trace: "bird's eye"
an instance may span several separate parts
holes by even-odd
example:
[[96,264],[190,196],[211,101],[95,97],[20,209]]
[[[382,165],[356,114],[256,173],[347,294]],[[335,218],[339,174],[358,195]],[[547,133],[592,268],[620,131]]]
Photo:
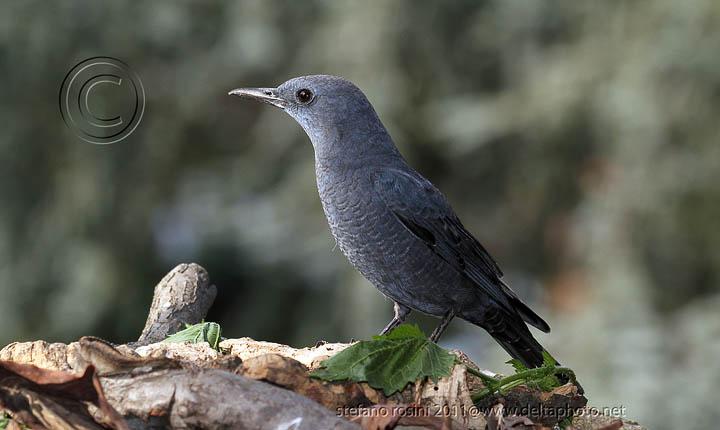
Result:
[[313,96],[313,93],[308,89],[299,89],[301,90],[297,91],[296,96],[297,100],[301,103],[307,103],[312,100]]

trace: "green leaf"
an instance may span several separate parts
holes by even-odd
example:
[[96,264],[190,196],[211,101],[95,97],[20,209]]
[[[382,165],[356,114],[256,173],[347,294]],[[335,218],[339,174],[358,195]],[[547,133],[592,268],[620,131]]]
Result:
[[163,342],[181,342],[200,343],[205,342],[209,343],[212,348],[218,350],[218,346],[221,339],[221,328],[219,324],[211,322],[202,322],[194,325],[186,324],[186,329],[180,331],[166,338]]
[[383,390],[386,396],[400,391],[409,383],[428,377],[437,382],[438,378],[451,376],[456,359],[454,355],[436,345],[424,336],[417,326],[401,325],[385,336],[375,336],[372,340],[360,341],[321,363],[324,368],[311,372],[309,376],[328,381],[350,380],[357,382],[367,382],[371,387]]
[[564,429],[569,426],[573,424],[573,422],[574,416],[570,416],[565,418],[558,423],[558,427],[559,427],[562,429]]
[[397,327],[390,332],[386,334],[373,336],[373,340],[386,339],[392,339],[415,338],[426,339],[427,337],[419,328],[417,324],[414,325],[404,324]]
[[553,389],[562,385],[559,380],[555,375],[549,375],[539,379],[531,384],[544,391],[550,391]]
[[514,369],[516,373],[518,373],[523,372],[528,370],[527,368],[520,360],[516,359],[511,359],[506,362],[506,364],[511,364]]
[[557,362],[544,348],[542,352],[543,360],[543,367],[551,368],[555,368],[557,366]]
[[[540,389],[544,391],[549,391],[562,385],[562,381],[556,376],[560,374],[567,376],[568,380],[574,382],[576,379],[574,372],[570,369],[565,367],[559,367],[557,362],[547,351],[543,350],[543,363],[539,368],[527,369],[519,360],[513,359],[505,363],[512,365],[516,373],[501,379],[491,378],[486,375],[480,375],[486,388],[482,391],[471,395],[472,402],[476,402],[486,397],[495,393],[502,394],[518,385],[523,384]],[[471,373],[479,374],[479,372],[471,371]]]
[[28,429],[28,427],[23,423],[12,418],[10,415],[3,411],[4,412],[0,412],[0,430],[4,430],[5,429],[9,426],[10,422],[15,422],[22,429]]

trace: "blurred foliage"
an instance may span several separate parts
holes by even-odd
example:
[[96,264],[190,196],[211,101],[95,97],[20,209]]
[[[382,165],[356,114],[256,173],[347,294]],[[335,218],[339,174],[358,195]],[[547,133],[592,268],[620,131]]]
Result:
[[[497,258],[512,285],[547,316],[554,334],[538,338],[560,361],[574,368],[595,406],[627,405],[629,415],[654,428],[710,428],[719,420],[720,376],[717,311],[720,307],[720,3],[712,0],[636,2],[576,0],[537,2],[517,0],[431,2],[269,1],[47,2],[10,0],[0,7],[0,345],[15,340],[69,341],[91,333],[118,343],[133,340],[141,332],[155,283],[178,262],[197,262],[206,268],[220,293],[208,319],[222,323],[228,337],[246,336],[298,345],[366,337],[379,331],[391,316],[391,305],[353,271],[333,244],[315,191],[312,149],[300,128],[281,111],[226,96],[227,91],[238,86],[274,86],[293,76],[320,73],[343,75],[365,91],[409,162],[444,191],[464,222]],[[65,73],[81,60],[99,55],[121,58],[141,76],[148,98],[144,119],[133,135],[116,145],[98,146],[79,141],[62,122],[56,100]],[[487,367],[499,366],[508,358],[477,328],[455,322],[443,343],[462,348]],[[435,321],[419,318],[429,331]],[[674,401],[662,393],[672,385]]]

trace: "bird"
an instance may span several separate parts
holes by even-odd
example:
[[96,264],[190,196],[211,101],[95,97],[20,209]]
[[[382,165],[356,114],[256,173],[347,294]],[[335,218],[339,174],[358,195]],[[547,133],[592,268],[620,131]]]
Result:
[[370,102],[360,89],[348,80],[332,75],[313,75],[293,78],[274,88],[237,88],[228,94],[270,104],[285,111],[303,128],[314,148],[316,177],[318,192],[331,232],[337,244],[352,265],[384,295],[394,302],[394,316],[380,334],[386,334],[404,322],[412,309],[442,319],[429,338],[436,343],[455,316],[482,328],[510,355],[528,368],[540,367],[543,363],[543,348],[533,336],[527,324],[549,334],[551,328],[505,282],[500,267],[484,247],[464,226],[446,198],[437,187],[410,166],[403,157]]

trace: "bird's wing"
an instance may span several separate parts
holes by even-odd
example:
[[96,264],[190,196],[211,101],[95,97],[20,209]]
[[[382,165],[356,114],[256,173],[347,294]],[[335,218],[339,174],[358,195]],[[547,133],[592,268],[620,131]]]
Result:
[[419,175],[396,169],[381,169],[372,172],[372,180],[375,190],[381,199],[407,229],[420,239],[441,258],[457,270],[463,273],[497,303],[517,311],[524,320],[545,332],[549,332],[549,326],[527,306],[520,300],[516,293],[501,280],[503,273],[497,264],[487,251],[464,227],[441,192],[426,179]]

